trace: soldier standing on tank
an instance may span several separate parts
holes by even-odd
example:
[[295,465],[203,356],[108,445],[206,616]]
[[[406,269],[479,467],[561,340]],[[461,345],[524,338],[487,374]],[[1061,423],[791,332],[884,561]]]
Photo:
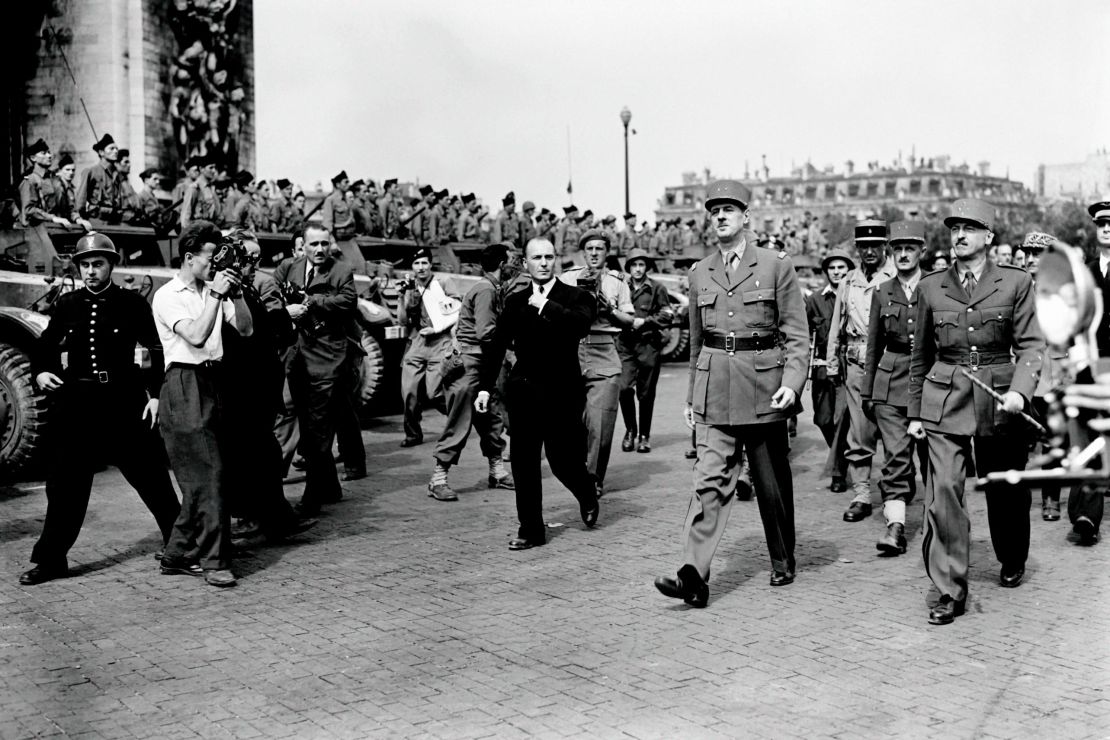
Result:
[[708,605],[710,563],[723,534],[735,493],[741,446],[747,452],[772,565],[771,586],[786,586],[795,580],[793,492],[786,423],[806,382],[809,347],[803,299],[792,264],[787,255],[756,247],[754,235],[748,228],[751,191],[739,181],[721,180],[707,186],[705,206],[716,227],[721,250],[700,261],[690,272],[690,383],[684,415],[688,425],[696,430],[697,456],[694,471],[694,491],[685,524],[683,564],[675,577],[657,577],[655,587],[666,596],[681,599],[699,609]]
[[475,215],[477,208],[477,201],[473,193],[468,193],[461,196],[462,209],[456,224],[455,240],[459,242],[474,242],[480,239],[480,231],[478,222]]
[[32,163],[32,171],[26,175],[19,185],[20,205],[20,222],[23,227],[34,226],[43,223],[52,223],[68,228],[72,226],[71,220],[63,216],[52,212],[52,207],[57,198],[58,185],[51,176],[50,167],[53,161],[53,155],[44,140],[40,138],[25,150],[25,155]]
[[508,242],[518,246],[520,242],[520,222],[515,212],[515,196],[514,192],[509,192],[502,200],[503,208],[498,214],[494,221],[491,236],[491,243]]
[[181,225],[182,231],[191,222],[195,220],[216,221],[220,216],[220,205],[214,185],[217,174],[216,164],[212,159],[198,157],[192,162],[199,167],[198,177],[186,186],[181,209]]
[[555,234],[555,247],[557,258],[561,259],[559,266],[561,270],[576,266],[582,266],[584,262],[578,245],[583,232],[578,215],[578,209],[573,204],[564,208],[564,216],[557,228]]
[[331,179],[333,190],[325,199],[321,209],[321,217],[323,226],[329,231],[334,242],[347,241],[355,236],[355,221],[354,214],[346,198],[346,193],[350,186],[350,178],[344,170]]
[[106,134],[92,147],[99,157],[99,162],[83,172],[79,180],[76,197],[76,210],[85,218],[114,224],[119,222],[122,215],[122,209],[120,201],[120,176],[117,164],[120,150],[110,134]]
[[636,230],[636,214],[627,211],[623,216],[624,220],[624,228],[619,232],[617,244],[617,253],[623,255],[627,255],[637,248],[638,242]]

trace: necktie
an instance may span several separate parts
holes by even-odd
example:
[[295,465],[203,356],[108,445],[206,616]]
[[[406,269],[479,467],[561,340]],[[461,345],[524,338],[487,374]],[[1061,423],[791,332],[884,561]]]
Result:
[[315,267],[310,264],[306,278],[305,286],[308,287],[311,283],[314,278],[315,274]]
[[726,271],[731,275],[734,271],[738,262],[738,258],[737,254],[733,251],[728,253],[726,257]]
[[973,273],[969,270],[965,275],[964,284],[965,290],[969,298],[971,298],[977,286],[977,281]]

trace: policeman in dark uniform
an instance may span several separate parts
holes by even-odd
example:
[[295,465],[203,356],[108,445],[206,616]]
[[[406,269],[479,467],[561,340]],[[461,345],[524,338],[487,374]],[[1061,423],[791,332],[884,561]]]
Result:
[[785,586],[795,580],[793,494],[788,452],[787,423],[806,381],[809,344],[803,298],[792,263],[786,254],[758,247],[748,226],[751,191],[739,181],[721,180],[708,185],[705,202],[720,242],[718,251],[700,261],[690,272],[690,383],[684,415],[688,425],[696,430],[697,456],[694,472],[694,491],[686,520],[683,564],[676,577],[658,577],[655,582],[658,591],[698,608],[707,606],[710,563],[724,531],[736,487],[741,446],[748,456],[772,565],[771,586]]
[[[34,585],[67,575],[67,554],[79,535],[87,509],[94,474],[104,461],[115,463],[155,517],[165,542],[181,509],[164,462],[165,455],[152,428],[156,422],[164,364],[161,345],[149,305],[141,296],[112,284],[111,273],[120,256],[109,238],[93,231],[81,237],[75,248],[74,262],[79,267],[84,287],[59,297],[50,322],[32,351],[32,367],[38,387],[51,395],[53,419],[48,444],[47,512],[43,530],[30,558],[37,566],[21,575],[20,584]],[[151,361],[145,379],[134,361],[137,343],[148,350]],[[63,369],[62,352],[67,352],[68,362]]]
[[[953,267],[924,276],[919,283],[908,402],[909,435],[928,441],[929,459],[923,553],[927,572],[941,595],[928,617],[931,624],[948,624],[964,613],[967,595],[970,548],[970,522],[963,499],[968,457],[973,454],[978,475],[1025,466],[1028,434],[1018,413],[1027,406],[1035,391],[1045,345],[1035,317],[1032,278],[1021,268],[994,265],[987,258],[987,250],[993,240],[994,207],[979,199],[957,200],[944,224],[949,228],[956,261]],[[1022,583],[1029,544],[1031,491],[1024,486],[990,490],[986,494],[990,532],[995,553],[1001,563],[1000,585],[1014,588]],[[1001,405],[966,376],[967,371],[1004,396]]]

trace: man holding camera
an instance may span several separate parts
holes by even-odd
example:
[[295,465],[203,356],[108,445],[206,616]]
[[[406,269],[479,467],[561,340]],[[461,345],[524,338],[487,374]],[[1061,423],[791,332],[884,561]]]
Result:
[[305,229],[305,256],[283,263],[275,270],[274,280],[296,299],[288,302],[286,310],[296,326],[296,342],[286,358],[286,373],[301,432],[300,449],[306,461],[306,484],[297,512],[304,516],[314,516],[320,512],[322,504],[338,502],[343,497],[331,447],[335,434],[335,394],[347,392],[343,379],[350,371],[349,362],[359,353],[357,337],[357,294],[352,268],[332,255],[332,236],[326,227],[309,223]]
[[253,334],[251,314],[239,290],[242,279],[235,269],[219,269],[213,260],[223,240],[220,230],[211,222],[200,220],[189,223],[181,232],[177,247],[182,265],[175,276],[155,293],[151,306],[164,351],[166,372],[160,395],[160,429],[182,495],[181,510],[163,554],[160,571],[164,574],[203,575],[209,584],[223,588],[237,583],[229,567],[230,524],[226,503],[224,461],[230,442],[223,404],[224,391],[222,325],[226,323],[244,337]]
[[588,432],[587,467],[594,477],[599,498],[604,495],[604,484],[618,412],[622,364],[615,345],[623,328],[632,327],[635,319],[630,290],[619,272],[606,268],[606,260],[611,246],[608,234],[601,229],[590,229],[578,240],[578,249],[585,257],[586,266],[572,268],[563,272],[558,278],[566,284],[576,286],[594,296],[597,304],[597,314],[588,335],[582,339],[579,348],[579,360],[586,387],[586,403],[585,420]]

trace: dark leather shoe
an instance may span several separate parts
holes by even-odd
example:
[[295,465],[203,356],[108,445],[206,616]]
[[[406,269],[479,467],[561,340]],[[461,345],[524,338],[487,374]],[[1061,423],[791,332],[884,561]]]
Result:
[[650,453],[651,451],[650,439],[646,436],[639,437],[639,441],[636,447],[636,453]]
[[599,481],[595,481],[595,494],[598,499],[603,498],[606,492],[603,482]]
[[944,625],[952,623],[956,617],[961,616],[965,613],[965,601],[955,601],[951,596],[943,595],[934,608],[929,611],[928,623],[936,625]]
[[692,567],[686,578],[682,577],[681,573],[675,577],[661,576],[654,579],[654,585],[662,594],[671,598],[677,598],[681,599],[690,606],[696,608],[705,608],[708,603],[709,592],[708,585],[697,576]]
[[516,551],[529,549],[544,545],[544,542],[538,542],[522,538],[515,538],[509,542],[509,549]]
[[40,564],[25,572],[19,577],[19,583],[26,586],[33,585],[38,585],[55,579],[68,577],[68,567],[64,565],[60,566],[48,566]]
[[630,452],[635,448],[636,436],[635,432],[627,431],[623,438],[621,445],[621,450],[624,452]]
[[1091,519],[1085,516],[1079,516],[1076,520],[1073,526],[1073,530],[1079,537],[1081,544],[1094,544],[1098,538],[1098,531]]
[[845,479],[840,477],[834,477],[830,483],[829,490],[835,493],[841,493],[847,491],[847,484]]
[[515,490],[515,482],[511,474],[507,474],[499,478],[491,476],[488,479],[488,488],[492,489]]
[[888,527],[886,533],[880,538],[876,544],[876,548],[883,554],[889,556],[895,556],[903,554],[907,551],[907,542],[904,532],[904,525],[900,523],[891,523]]
[[306,470],[308,464],[306,460],[303,456],[297,456],[292,460],[291,465],[294,469],[302,471]]
[[795,581],[795,572],[791,571],[787,572],[773,571],[769,581],[770,585],[774,587],[789,585]]
[[599,515],[599,503],[596,499],[591,503],[580,504],[580,511],[582,520],[588,528],[592,528],[596,525]]
[[1018,587],[1022,583],[1025,572],[1025,565],[1013,566],[1003,565],[1001,568],[999,582],[1001,587],[1012,588]]
[[1045,521],[1058,521],[1061,517],[1059,500],[1047,499],[1042,500],[1042,519]]
[[342,481],[354,481],[362,479],[366,477],[367,473],[365,469],[355,470],[346,469],[342,476]]
[[868,503],[856,502],[852,502],[847,510],[843,514],[844,521],[849,522],[858,522],[870,516],[872,512],[872,505]]
[[160,567],[160,573],[163,575],[184,575],[198,577],[205,575],[203,569],[196,563],[189,564],[162,560]]
[[399,447],[406,448],[413,447],[422,444],[424,438],[420,437],[405,437]]

